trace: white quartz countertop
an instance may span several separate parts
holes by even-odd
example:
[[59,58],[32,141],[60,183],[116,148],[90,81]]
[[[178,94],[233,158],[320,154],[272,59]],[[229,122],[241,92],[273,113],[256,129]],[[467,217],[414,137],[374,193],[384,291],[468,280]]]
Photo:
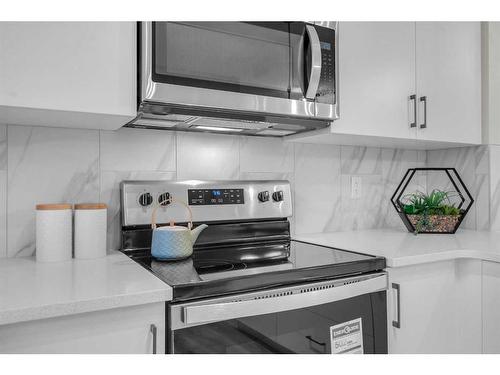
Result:
[[112,252],[107,257],[90,260],[74,260],[58,263],[37,263],[34,257],[5,259],[0,260],[0,325],[60,316],[171,300],[173,289],[121,252]]
[[398,267],[416,264],[463,258],[469,258],[500,262],[500,232],[464,230],[459,230],[454,234],[423,234],[417,235],[401,230],[360,230],[352,231],[296,235],[293,239],[372,255],[383,256],[387,259],[387,267]]

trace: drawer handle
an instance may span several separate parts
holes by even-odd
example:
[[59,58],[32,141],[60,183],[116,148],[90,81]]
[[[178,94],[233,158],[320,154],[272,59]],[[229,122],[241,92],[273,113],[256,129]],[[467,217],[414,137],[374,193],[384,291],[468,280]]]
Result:
[[397,302],[396,300],[397,314],[397,319],[395,322],[393,319],[392,324],[392,326],[396,328],[401,328],[401,318],[400,314],[401,310],[400,301],[401,297],[400,296],[400,285],[396,283],[392,283],[392,288],[396,290],[396,294]]
[[150,326],[150,332],[152,333],[153,343],[152,354],[157,354],[157,329],[156,325],[152,324]]

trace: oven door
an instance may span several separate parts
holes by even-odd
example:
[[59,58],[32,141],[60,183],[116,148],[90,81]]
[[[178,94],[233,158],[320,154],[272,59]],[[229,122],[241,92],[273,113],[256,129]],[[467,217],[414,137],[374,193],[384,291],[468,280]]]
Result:
[[336,118],[336,110],[333,106],[336,102],[336,29],[299,22],[142,22],[141,27],[141,101],[206,108],[214,108],[244,112],[273,114],[296,117],[332,119]]
[[320,353],[318,354],[359,352],[366,353],[387,353],[387,323],[386,303],[387,275],[383,273],[373,274],[291,287],[191,303],[170,305],[168,317],[167,348],[170,353]]

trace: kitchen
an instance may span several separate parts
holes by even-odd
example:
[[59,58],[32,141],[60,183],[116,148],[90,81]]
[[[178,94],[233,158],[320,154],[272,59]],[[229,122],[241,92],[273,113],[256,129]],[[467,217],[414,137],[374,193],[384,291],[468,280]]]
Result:
[[[352,330],[353,346],[340,348],[337,353],[473,354],[500,353],[500,325],[496,318],[500,280],[499,176],[496,172],[500,138],[495,102],[500,89],[497,80],[500,27],[496,22],[401,21],[397,22],[310,21],[218,22],[207,20],[200,22],[0,22],[0,170],[0,353],[326,353],[336,353],[336,328]],[[460,219],[448,234],[429,234],[429,221],[414,223],[402,203],[409,193],[454,190]]]

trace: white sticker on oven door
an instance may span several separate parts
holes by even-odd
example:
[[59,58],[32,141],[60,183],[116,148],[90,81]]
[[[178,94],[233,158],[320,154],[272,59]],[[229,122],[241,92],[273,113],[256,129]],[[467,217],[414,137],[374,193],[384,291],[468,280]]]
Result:
[[353,320],[330,327],[331,344],[332,354],[363,354],[363,345],[362,322],[361,317]]

